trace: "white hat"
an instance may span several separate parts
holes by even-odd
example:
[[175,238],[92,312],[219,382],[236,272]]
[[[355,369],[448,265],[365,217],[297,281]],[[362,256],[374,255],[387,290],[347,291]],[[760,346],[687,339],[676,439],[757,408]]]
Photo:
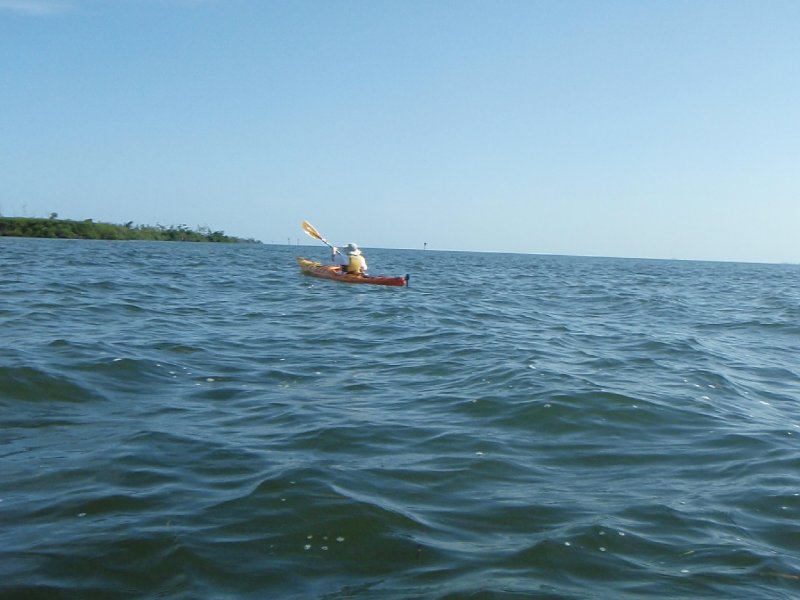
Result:
[[352,243],[349,243],[346,247],[345,249],[348,255],[361,255],[361,253],[356,244]]

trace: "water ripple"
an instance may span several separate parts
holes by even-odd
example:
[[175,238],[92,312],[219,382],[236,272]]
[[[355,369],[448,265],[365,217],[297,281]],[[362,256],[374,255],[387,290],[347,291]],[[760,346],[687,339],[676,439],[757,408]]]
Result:
[[798,319],[800,290],[795,266],[751,265],[384,250],[369,250],[371,268],[390,273],[412,273],[411,288],[399,289],[344,285],[303,277],[293,264],[296,253],[322,256],[317,248],[0,239],[0,319],[6,344],[0,346],[0,531],[0,595],[5,597],[468,598],[793,598],[800,579],[795,523],[800,516]]

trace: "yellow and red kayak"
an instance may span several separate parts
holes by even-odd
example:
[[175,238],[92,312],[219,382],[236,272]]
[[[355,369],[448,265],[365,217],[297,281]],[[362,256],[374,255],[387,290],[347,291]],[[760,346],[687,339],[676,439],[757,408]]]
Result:
[[325,265],[298,256],[297,261],[303,273],[312,276],[346,283],[363,284],[367,284],[402,287],[408,285],[409,275],[401,276],[377,276],[343,273],[338,265]]

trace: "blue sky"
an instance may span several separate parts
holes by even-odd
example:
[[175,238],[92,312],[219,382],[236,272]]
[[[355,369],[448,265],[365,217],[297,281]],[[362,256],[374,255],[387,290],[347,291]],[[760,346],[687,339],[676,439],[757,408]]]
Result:
[[363,246],[557,254],[800,263],[800,1],[361,0],[0,0],[0,215],[48,216],[125,223],[204,226],[270,243],[315,243],[301,232],[300,222],[306,218],[334,243],[354,241]]

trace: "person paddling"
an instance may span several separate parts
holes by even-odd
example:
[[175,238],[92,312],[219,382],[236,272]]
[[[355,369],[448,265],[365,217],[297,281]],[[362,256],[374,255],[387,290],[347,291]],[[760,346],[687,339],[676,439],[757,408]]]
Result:
[[332,256],[335,263],[341,266],[343,272],[354,274],[367,275],[367,263],[365,258],[355,243],[349,243],[344,249],[344,255],[339,248],[332,246]]

